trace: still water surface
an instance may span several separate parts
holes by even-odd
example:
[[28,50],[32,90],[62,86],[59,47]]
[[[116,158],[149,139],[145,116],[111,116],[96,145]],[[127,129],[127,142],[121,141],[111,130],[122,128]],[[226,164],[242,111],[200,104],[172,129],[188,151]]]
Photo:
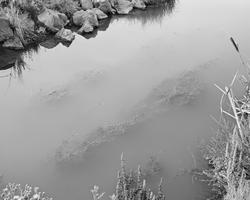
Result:
[[[18,59],[25,67],[20,76],[0,79],[0,111],[1,130],[0,153],[1,163],[0,170],[6,181],[39,185],[42,190],[61,200],[71,200],[90,199],[89,189],[96,183],[107,193],[106,198],[111,194],[115,184],[116,171],[119,167],[119,158],[123,151],[130,167],[135,168],[139,164],[147,166],[148,161],[152,155],[159,161],[160,169],[155,178],[148,178],[155,188],[161,177],[169,182],[164,186],[168,199],[174,200],[185,199],[205,199],[206,187],[198,183],[194,183],[189,175],[177,176],[182,169],[190,170],[195,166],[192,156],[197,150],[197,146],[202,139],[210,138],[211,133],[210,129],[211,123],[209,115],[218,115],[219,92],[212,85],[216,83],[222,86],[229,83],[240,63],[228,40],[229,36],[235,37],[241,45],[241,49],[246,55],[250,55],[250,40],[249,36],[250,24],[246,22],[250,17],[250,2],[246,0],[182,0],[175,3],[174,9],[150,9],[144,12],[135,13],[131,16],[121,17],[115,17],[109,21],[105,22],[101,30],[87,37],[77,36],[75,41],[68,48],[60,44],[53,48],[44,48],[49,44],[43,44],[34,51],[21,55],[1,50],[0,66],[4,67],[13,61],[13,57]],[[194,69],[198,70],[198,74],[203,86],[202,95],[198,95],[195,103],[189,106],[179,107],[157,115],[150,119],[129,127],[125,134],[111,142],[101,144],[90,150],[82,163],[63,168],[53,165],[54,154],[63,141],[75,135],[82,137],[101,127],[127,120],[135,108],[150,97],[154,88],[158,87],[163,81],[174,78],[185,71]],[[13,69],[1,70],[1,77],[13,73]]]

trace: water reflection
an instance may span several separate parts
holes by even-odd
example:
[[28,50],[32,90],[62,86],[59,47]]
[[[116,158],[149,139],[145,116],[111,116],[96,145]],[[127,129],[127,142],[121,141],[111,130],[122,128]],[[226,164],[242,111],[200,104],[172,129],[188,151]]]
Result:
[[142,26],[149,25],[155,23],[161,23],[163,19],[166,15],[171,15],[176,5],[176,0],[169,0],[163,5],[162,5],[155,7],[149,7],[145,10],[139,10],[135,9],[130,15],[118,16],[112,20],[123,18],[125,18],[130,22],[134,23],[138,23],[138,22],[142,24]]
[[[81,35],[86,39],[96,38],[99,31],[106,31],[112,23],[123,19],[127,20],[133,23],[140,23],[144,26],[149,25],[155,23],[160,23],[166,15],[170,15],[173,11],[175,7],[176,0],[167,0],[167,2],[163,5],[158,6],[154,7],[149,7],[145,10],[140,10],[136,9],[131,12],[131,14],[127,15],[114,16],[104,20],[101,20],[98,28],[94,30],[94,32],[87,34]],[[71,43],[63,43],[59,41],[52,37],[48,37],[46,41],[44,41],[25,50],[16,51],[0,47],[0,71],[11,70],[10,75],[14,75],[20,78],[24,69],[25,70],[27,66],[25,60],[26,56],[32,57],[33,53],[38,53],[40,46],[41,46],[47,49],[52,49],[56,47],[60,43],[66,47],[70,47]],[[77,30],[72,30],[75,31]]]
[[14,77],[13,76],[17,77],[21,77],[22,73],[26,68],[27,64],[26,65],[25,58],[27,57],[31,57],[39,51],[39,45],[35,45],[25,50],[20,50],[18,51],[7,49],[0,47],[0,56],[1,54],[0,61],[0,71],[11,71],[5,75],[3,75],[3,77],[8,76]]

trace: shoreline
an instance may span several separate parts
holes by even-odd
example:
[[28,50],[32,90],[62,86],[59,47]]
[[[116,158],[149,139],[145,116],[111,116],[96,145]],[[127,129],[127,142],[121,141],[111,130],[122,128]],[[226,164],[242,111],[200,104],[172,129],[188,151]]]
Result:
[[49,38],[52,38],[59,43],[69,47],[75,38],[75,34],[81,35],[87,39],[91,38],[96,34],[98,30],[107,30],[110,20],[114,17],[118,17],[138,15],[137,11],[146,11],[149,9],[160,7],[169,11],[173,9],[175,5],[175,0],[157,0],[153,1],[149,0],[103,0],[94,2],[90,0],[82,0],[78,1],[74,0],[60,0],[53,4],[54,5],[43,3],[48,0],[40,0],[32,1],[26,0],[21,0],[4,4],[8,0],[3,0],[0,8],[0,47],[3,48],[15,50],[22,50],[45,41]]

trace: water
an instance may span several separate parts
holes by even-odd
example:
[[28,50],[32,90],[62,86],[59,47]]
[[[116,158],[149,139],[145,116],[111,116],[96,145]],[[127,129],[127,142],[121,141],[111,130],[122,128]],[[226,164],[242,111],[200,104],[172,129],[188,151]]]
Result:
[[[212,123],[208,115],[218,115],[220,93],[213,85],[214,83],[223,86],[229,83],[238,67],[243,71],[238,58],[228,39],[229,35],[237,38],[243,52],[249,56],[250,50],[248,32],[250,24],[244,23],[249,17],[250,2],[246,0],[223,0],[219,1],[179,0],[173,9],[151,9],[145,12],[136,13],[131,16],[116,17],[103,23],[102,30],[86,37],[78,36],[69,48],[59,44],[53,48],[47,49],[52,44],[46,44],[23,54],[1,50],[0,64],[2,68],[0,83],[0,111],[1,130],[0,153],[1,163],[0,170],[4,175],[6,181],[37,185],[57,199],[65,200],[91,199],[89,191],[94,184],[98,184],[107,194],[105,198],[114,191],[116,172],[119,167],[119,159],[122,151],[130,167],[135,168],[139,164],[145,166],[151,156],[157,157],[161,169],[154,178],[148,178],[154,189],[162,176],[169,181],[164,187],[169,199],[204,199],[207,188],[193,182],[189,174],[177,175],[182,171],[196,167],[191,154],[196,154],[198,142],[210,137]],[[151,118],[126,127],[126,134],[116,137],[113,141],[96,146],[86,153],[82,162],[64,167],[55,166],[54,155],[61,143],[73,136],[81,138],[95,131],[97,128],[129,120],[138,112],[151,113],[155,108],[158,114],[152,114]],[[160,98],[153,92],[155,87],[166,92],[183,79],[177,75],[193,69],[201,84],[201,92],[195,95],[190,105],[179,105],[183,100],[183,96],[174,96],[172,105],[167,104],[147,110]],[[10,68],[15,61],[24,68],[21,73]],[[6,77],[12,72],[12,78]],[[170,81],[161,85],[166,80]]]

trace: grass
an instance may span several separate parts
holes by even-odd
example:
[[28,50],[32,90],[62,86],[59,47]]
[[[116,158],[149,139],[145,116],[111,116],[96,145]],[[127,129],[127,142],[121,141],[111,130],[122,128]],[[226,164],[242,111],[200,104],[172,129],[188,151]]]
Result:
[[40,192],[38,187],[34,187],[34,188],[28,185],[24,185],[26,186],[22,188],[20,184],[10,183],[3,189],[3,191],[1,195],[1,199],[6,200],[52,200],[52,198],[45,196],[47,195],[43,192]]
[[[139,165],[138,168],[136,172],[132,171],[133,170],[128,171],[126,168],[125,161],[122,153],[121,160],[121,167],[117,174],[117,182],[115,192],[110,196],[109,196],[111,200],[165,200],[166,198],[162,190],[162,178],[158,187],[158,191],[156,194],[151,191],[147,186],[146,181]],[[93,200],[98,200],[103,198],[105,193],[100,193],[99,191],[99,187],[94,185],[94,189],[90,191],[92,192]]]
[[[162,178],[158,187],[158,191],[155,195],[147,186],[146,181],[144,178],[145,175],[142,172],[140,165],[135,173],[133,170],[127,170],[126,168],[125,161],[122,153],[121,158],[121,167],[117,174],[117,182],[115,192],[108,197],[112,200],[165,200],[166,198],[162,190]],[[19,184],[10,183],[5,186],[2,192],[1,197],[2,200],[52,200],[52,198],[48,197],[44,192],[40,192],[38,187],[32,187],[26,184],[24,188]],[[93,200],[100,200],[104,198],[105,194],[106,193],[100,192],[99,187],[95,185],[91,191],[92,196]]]
[[19,8],[14,5],[14,3],[10,3],[10,5],[4,9],[5,13],[5,17],[7,18],[10,23],[11,27],[15,30],[15,32],[20,39],[23,40],[24,40],[24,37],[25,27],[22,26],[22,21],[20,17],[20,12]]
[[[245,200],[250,198],[250,124],[250,92],[249,94],[250,79],[249,72],[247,76],[240,76],[237,72],[233,78],[231,84],[223,89],[216,85],[216,86],[222,93],[220,104],[221,115],[219,120],[215,120],[219,127],[215,137],[211,139],[206,148],[205,158],[209,161],[210,166],[213,166],[208,170],[203,171],[210,179],[218,193],[226,200]],[[238,80],[240,80],[246,93],[240,98],[236,97],[233,92],[234,83]],[[233,38],[230,38],[236,50],[240,57],[242,63],[248,72],[250,68],[248,63],[244,60],[237,44]]]

